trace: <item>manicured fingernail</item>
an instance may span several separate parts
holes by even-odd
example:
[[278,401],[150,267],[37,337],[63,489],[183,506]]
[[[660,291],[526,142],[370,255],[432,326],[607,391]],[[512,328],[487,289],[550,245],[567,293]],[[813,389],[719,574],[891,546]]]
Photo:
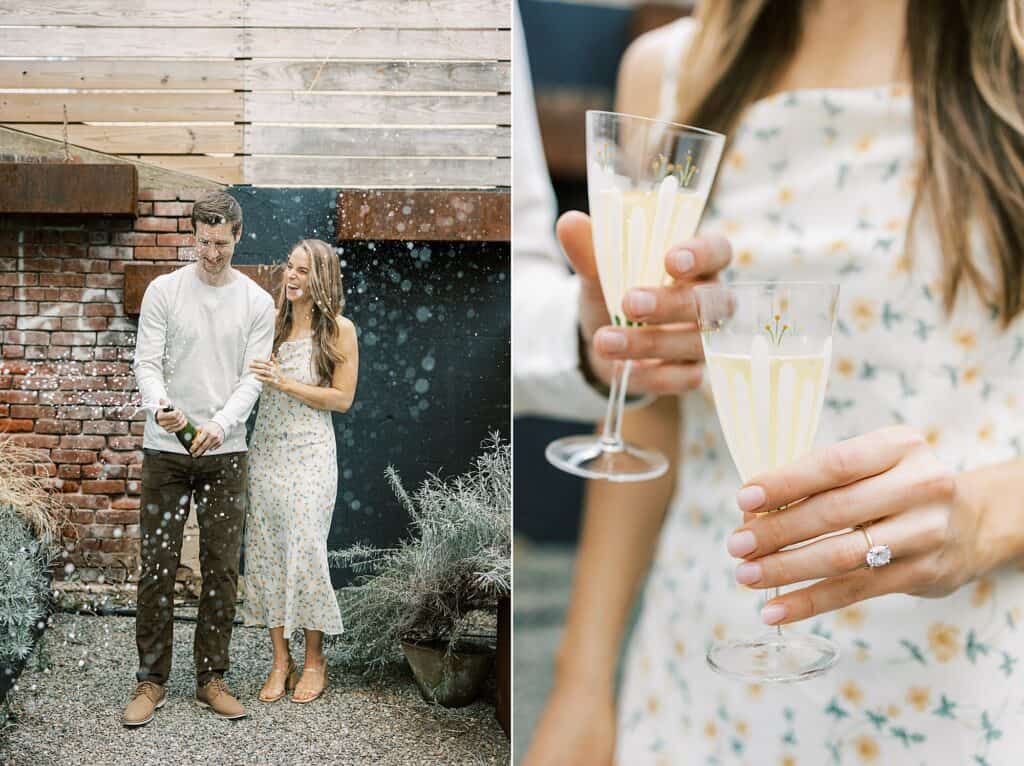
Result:
[[766,501],[766,494],[764,489],[756,485],[741,488],[737,495],[737,500],[740,510],[747,512],[752,512],[763,506]]
[[625,335],[620,331],[609,329],[601,329],[596,336],[596,342],[602,352],[608,353],[612,353],[624,351],[627,346],[627,340]]
[[669,253],[667,258],[672,269],[678,273],[684,273],[693,268],[695,261],[695,256],[690,250],[676,250]]
[[644,290],[632,290],[627,294],[626,299],[630,312],[637,316],[644,316],[654,312],[656,305],[656,300],[653,294]]
[[737,567],[735,573],[735,577],[738,583],[748,585],[758,582],[762,576],[762,570],[761,565],[755,562],[744,562]]
[[756,539],[754,534],[748,530],[744,530],[733,534],[727,539],[727,549],[730,554],[735,557],[741,557],[746,555],[753,551],[756,547]]
[[782,621],[786,615],[786,609],[784,605],[780,604],[770,604],[762,609],[761,613],[762,621],[767,624],[772,625]]

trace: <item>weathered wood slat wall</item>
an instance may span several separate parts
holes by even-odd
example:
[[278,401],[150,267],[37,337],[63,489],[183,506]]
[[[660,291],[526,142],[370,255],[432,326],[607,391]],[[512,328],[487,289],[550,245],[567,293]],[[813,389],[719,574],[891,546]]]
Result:
[[61,140],[66,105],[69,142],[230,183],[312,186],[490,187],[510,184],[510,0],[207,0],[138,0],[130,5],[113,0],[44,0],[30,4],[12,0],[0,0],[0,124]]

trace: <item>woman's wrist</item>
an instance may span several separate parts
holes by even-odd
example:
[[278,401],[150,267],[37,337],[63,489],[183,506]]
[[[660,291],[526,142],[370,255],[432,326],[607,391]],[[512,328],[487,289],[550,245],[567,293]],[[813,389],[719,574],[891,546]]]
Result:
[[1024,460],[1017,460],[961,473],[957,477],[957,503],[963,503],[970,510],[976,524],[974,561],[971,575],[976,578],[1006,566],[1021,563],[1024,559],[1024,503],[1019,502],[1024,493]]

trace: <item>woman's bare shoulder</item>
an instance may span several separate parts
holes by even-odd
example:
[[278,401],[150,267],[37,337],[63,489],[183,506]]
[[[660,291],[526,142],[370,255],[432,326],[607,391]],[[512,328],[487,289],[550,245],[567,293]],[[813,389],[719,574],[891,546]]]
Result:
[[666,73],[666,64],[674,59],[672,54],[679,49],[681,38],[690,39],[696,28],[696,22],[690,18],[662,26],[648,32],[635,39],[628,47],[620,64],[616,98],[616,109],[628,113],[654,117],[659,113],[661,86]]

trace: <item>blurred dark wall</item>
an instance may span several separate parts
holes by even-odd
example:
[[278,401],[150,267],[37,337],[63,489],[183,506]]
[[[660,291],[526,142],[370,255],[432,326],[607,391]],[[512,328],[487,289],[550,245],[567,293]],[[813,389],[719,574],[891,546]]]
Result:
[[[386,466],[395,465],[407,489],[413,489],[430,473],[451,477],[466,470],[480,450],[480,443],[494,430],[509,438],[510,406],[510,324],[509,245],[492,243],[379,242],[342,242],[341,256],[347,315],[357,326],[360,356],[359,382],[354,405],[347,414],[333,414],[338,449],[339,487],[328,547],[333,550],[360,541],[389,546],[405,535],[408,519],[383,477]],[[284,261],[291,246],[301,238],[315,237],[334,243],[338,189],[229,188],[243,206],[246,227],[234,261],[239,264],[276,264]],[[335,588],[352,579],[347,570],[332,571]]]

